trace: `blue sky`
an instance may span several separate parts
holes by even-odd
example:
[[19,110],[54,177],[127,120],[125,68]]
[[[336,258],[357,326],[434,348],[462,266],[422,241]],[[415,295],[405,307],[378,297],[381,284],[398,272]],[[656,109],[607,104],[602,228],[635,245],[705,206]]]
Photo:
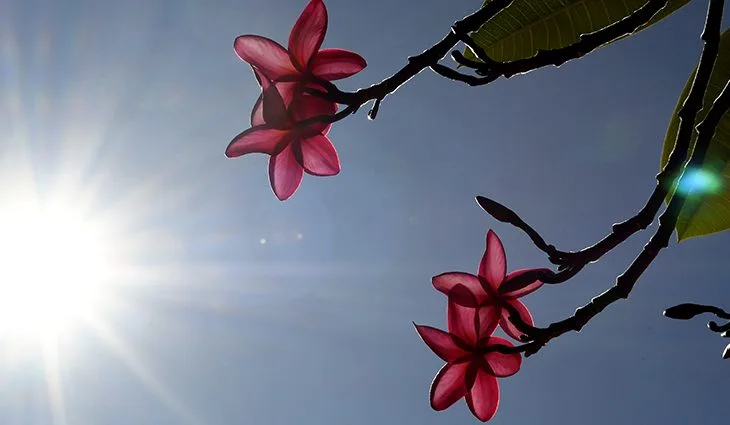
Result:
[[[445,328],[445,299],[429,284],[432,275],[451,270],[475,272],[488,228],[494,228],[505,244],[510,268],[547,266],[545,257],[520,232],[488,218],[472,199],[480,193],[513,207],[561,249],[579,249],[598,240],[617,221],[636,212],[654,185],[664,133],[678,96],[699,55],[706,2],[694,2],[654,28],[558,69],[546,69],[474,89],[423,72],[383,103],[377,121],[366,121],[364,111],[334,126],[330,134],[340,154],[342,173],[334,178],[306,178],[296,195],[282,205],[270,191],[264,155],[228,160],[222,154],[229,140],[245,128],[259,89],[247,66],[232,53],[233,38],[242,33],[262,34],[284,43],[304,0],[166,0],[92,1],[8,0],[0,4],[0,173],[17,191],[26,188],[42,197],[67,196],[92,219],[105,221],[124,265],[97,323],[77,327],[57,341],[56,380],[50,380],[42,352],[34,343],[0,338],[0,422],[4,425],[180,424],[187,425],[262,424],[437,424],[476,423],[463,402],[440,414],[428,408],[428,386],[442,362],[418,338],[410,321]],[[730,408],[726,399],[730,370],[720,356],[725,341],[705,330],[702,320],[676,323],[660,316],[664,307],[689,301],[730,305],[725,256],[730,234],[724,233],[670,247],[647,271],[629,300],[612,306],[578,334],[566,334],[526,361],[518,375],[500,381],[503,396],[494,424],[726,423]],[[356,50],[370,62],[366,70],[339,85],[347,90],[369,85],[395,72],[407,58],[439,40],[454,21],[480,6],[477,0],[430,1],[329,0],[330,27],[325,46]],[[525,299],[539,325],[563,318],[613,283],[649,237],[642,233],[561,287],[546,287]]]

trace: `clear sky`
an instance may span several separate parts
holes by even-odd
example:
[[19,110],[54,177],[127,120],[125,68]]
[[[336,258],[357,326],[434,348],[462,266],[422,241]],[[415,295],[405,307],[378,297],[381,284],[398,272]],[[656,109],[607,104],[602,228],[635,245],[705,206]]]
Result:
[[[281,204],[270,191],[264,154],[229,160],[222,155],[229,140],[245,128],[259,89],[247,65],[234,56],[232,41],[240,33],[262,34],[283,43],[305,0],[127,0],[3,0],[0,9],[0,191],[36,194],[41,199],[62,198],[107,227],[120,267],[96,319],[65,331],[49,349],[33,339],[5,336],[0,339],[0,425],[11,425],[456,424],[477,422],[462,402],[442,413],[431,411],[428,401],[429,384],[442,363],[419,339],[410,321],[445,328],[445,299],[429,283],[432,275],[455,270],[475,273],[487,229],[494,228],[506,246],[509,269],[549,265],[523,234],[490,218],[477,207],[472,197],[483,194],[513,207],[561,249],[579,249],[600,239],[615,222],[636,212],[653,188],[664,133],[680,91],[699,55],[706,2],[698,0],[655,27],[576,62],[472,89],[424,72],[383,103],[377,121],[366,121],[364,111],[335,125],[330,134],[340,154],[342,173],[335,178],[307,178],[292,199]],[[641,280],[630,299],[613,305],[579,334],[566,334],[526,361],[517,376],[501,380],[502,400],[494,424],[726,424],[729,416],[730,364],[719,357],[726,342],[705,329],[703,321],[677,322],[661,317],[664,307],[690,301],[730,306],[727,269],[728,233],[688,241],[663,252]],[[347,90],[371,84],[395,72],[411,56],[439,40],[454,21],[478,8],[480,1],[328,0],[330,23],[325,46],[356,50],[370,62],[367,69],[339,85]],[[562,319],[612,284],[649,237],[643,233],[560,287],[546,287],[524,299],[539,325]]]

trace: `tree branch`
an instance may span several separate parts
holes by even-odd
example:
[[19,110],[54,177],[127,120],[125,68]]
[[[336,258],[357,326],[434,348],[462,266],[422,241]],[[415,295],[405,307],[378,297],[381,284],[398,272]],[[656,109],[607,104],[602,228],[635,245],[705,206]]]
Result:
[[[409,80],[426,68],[436,63],[449,53],[449,50],[459,42],[459,36],[452,30],[440,41],[420,54],[408,58],[408,63],[401,69],[391,76],[382,81],[367,88],[360,89],[354,92],[345,92],[338,89],[333,85],[326,85],[327,92],[314,91],[314,93],[328,100],[343,104],[360,106],[371,100],[381,101],[388,95],[394,92]],[[493,0],[472,14],[455,23],[453,27],[465,32],[475,31],[492,18],[511,4],[514,0]]]
[[[561,321],[553,323],[546,328],[536,329],[529,334],[530,342],[522,346],[526,356],[536,353],[539,349],[552,339],[572,330],[578,332],[594,317],[614,302],[628,297],[640,277],[657,256],[662,249],[667,247],[681,212],[688,200],[692,203],[697,203],[702,196],[694,197],[676,192],[659,219],[659,227],[627,270],[617,278],[614,286],[594,298],[586,305],[576,310],[574,315]],[[730,108],[730,81],[718,96],[713,103],[706,117],[697,127],[698,135],[696,144],[686,168],[701,167],[717,126],[722,117]],[[720,30],[724,0],[710,0],[705,28],[702,35],[705,46],[702,58],[710,62],[710,72],[714,64],[718,49],[720,37]],[[711,59],[706,59],[705,51],[714,52]],[[685,176],[683,172],[679,180],[680,185]],[[691,137],[691,132],[687,137]]]
[[[512,213],[517,218],[507,222],[523,230],[535,243],[536,235],[542,240],[541,244],[536,243],[537,247],[547,253],[551,262],[565,268],[583,267],[589,263],[594,262],[636,233],[647,228],[654,220],[668,194],[687,156],[697,114],[701,108],[704,95],[707,88],[718,49],[719,41],[707,40],[708,26],[716,24],[708,17],[702,37],[705,42],[698,67],[689,93],[678,113],[680,121],[678,132],[675,141],[675,145],[663,170],[656,176],[657,184],[646,203],[636,215],[622,222],[614,224],[610,233],[593,245],[574,252],[559,251],[552,245],[547,245],[537,231],[528,226],[516,213]],[[491,214],[481,201],[481,207]]]
[[[523,73],[549,65],[559,66],[567,61],[584,56],[602,45],[632,33],[647,22],[667,4],[668,0],[648,0],[646,4],[625,18],[598,31],[581,35],[578,42],[563,48],[551,50],[540,50],[534,57],[503,63],[499,63],[490,59],[484,50],[475,43],[468,34],[477,30],[500,12],[510,6],[513,0],[493,0],[474,13],[453,24],[450,32],[440,41],[420,54],[408,58],[408,63],[396,73],[377,84],[352,92],[341,91],[331,82],[316,81],[326,88],[325,92],[310,88],[310,92],[328,100],[357,108],[374,99],[375,104],[368,114],[370,119],[375,119],[381,101],[427,67],[440,75],[453,80],[461,81],[473,86],[487,85],[502,76],[508,78],[519,73]],[[438,63],[460,41],[468,46],[482,62],[472,61],[466,58],[458,51],[452,52],[452,57],[462,65],[473,68],[481,77],[464,74]]]
[[439,75],[451,80],[463,82],[471,86],[476,86],[485,85],[490,83],[497,79],[500,75],[496,75],[492,77],[479,77],[461,73],[447,66],[437,63],[430,66],[433,71]]
[[703,99],[710,77],[719,46],[719,41],[708,41],[708,24],[712,24],[709,14],[702,38],[705,42],[699,64],[689,94],[678,113],[680,123],[674,147],[664,168],[656,177],[657,184],[647,202],[636,215],[622,222],[612,225],[612,232],[594,245],[576,252],[561,252],[557,255],[567,264],[583,264],[595,261],[637,232],[645,229],[651,224],[662,205],[677,178],[678,173],[686,159],[697,114],[701,108]]

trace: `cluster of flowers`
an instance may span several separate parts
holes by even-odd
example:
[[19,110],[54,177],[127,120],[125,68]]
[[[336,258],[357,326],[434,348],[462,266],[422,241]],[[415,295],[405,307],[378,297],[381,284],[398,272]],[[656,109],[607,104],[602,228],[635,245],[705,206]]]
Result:
[[479,265],[477,275],[460,272],[450,272],[435,276],[432,280],[433,286],[448,297],[447,308],[448,332],[424,325],[414,325],[425,343],[442,359],[447,362],[440,370],[431,384],[430,401],[432,408],[439,411],[448,408],[463,397],[472,413],[481,421],[489,421],[497,411],[500,397],[497,379],[511,376],[520,370],[522,358],[519,352],[508,353],[500,352],[498,348],[510,348],[514,346],[509,340],[492,335],[499,326],[506,334],[520,342],[524,334],[510,321],[510,311],[516,312],[525,324],[533,326],[533,319],[528,309],[519,299],[541,287],[543,282],[536,280],[514,291],[504,291],[510,281],[527,272],[537,271],[533,269],[520,269],[507,274],[505,252],[501,241],[493,231],[489,230],[486,236],[486,248]]
[[237,55],[251,66],[262,91],[251,113],[251,127],[235,137],[226,149],[226,156],[233,158],[252,153],[262,153],[270,155],[269,172],[270,183],[277,198],[283,201],[292,196],[302,182],[304,172],[316,176],[331,176],[339,173],[340,165],[337,152],[327,135],[332,124],[314,118],[334,115],[339,105],[308,93],[308,89],[325,90],[319,82],[338,80],[355,74],[366,67],[366,61],[356,53],[340,49],[320,49],[326,33],[328,21],[327,10],[322,0],[311,0],[302,13],[291,30],[287,49],[271,39],[256,35],[241,35],[234,40],[234,49]]
[[[331,124],[325,118],[336,113],[338,105],[310,93],[309,89],[326,91],[322,83],[349,77],[366,67],[366,61],[356,53],[340,49],[320,49],[327,29],[327,10],[322,0],[310,0],[291,31],[287,49],[270,39],[255,35],[241,35],[235,39],[234,49],[238,57],[250,65],[262,91],[251,112],[251,127],[235,137],[226,150],[227,157],[237,157],[251,153],[270,154],[269,175],[272,188],[277,198],[283,201],[292,196],[299,186],[305,173],[317,176],[331,176],[340,173],[339,157],[327,134]],[[445,410],[463,397],[472,413],[480,420],[487,421],[493,417],[499,405],[499,390],[497,379],[513,375],[520,369],[522,358],[519,352],[506,353],[496,348],[514,347],[508,340],[492,335],[500,326],[507,335],[519,341],[523,335],[509,319],[511,312],[518,313],[523,323],[533,325],[532,315],[518,298],[537,290],[543,282],[535,281],[516,290],[505,290],[511,280],[534,269],[517,270],[507,275],[505,253],[500,239],[490,230],[487,234],[486,248],[477,275],[459,272],[444,273],[433,278],[433,286],[448,297],[447,310],[448,332],[424,325],[415,325],[417,332],[434,353],[447,362],[435,377],[430,389],[430,403],[434,410]]]

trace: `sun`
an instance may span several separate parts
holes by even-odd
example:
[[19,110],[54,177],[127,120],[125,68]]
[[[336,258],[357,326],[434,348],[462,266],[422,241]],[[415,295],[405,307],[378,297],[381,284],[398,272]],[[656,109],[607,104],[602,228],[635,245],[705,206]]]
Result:
[[104,295],[103,290],[113,270],[108,249],[109,245],[103,236],[103,230],[98,224],[81,215],[69,205],[55,205],[50,207],[35,205],[20,207],[5,204],[0,214],[0,337],[12,334],[28,337],[46,337],[50,334],[56,334],[94,313]]

